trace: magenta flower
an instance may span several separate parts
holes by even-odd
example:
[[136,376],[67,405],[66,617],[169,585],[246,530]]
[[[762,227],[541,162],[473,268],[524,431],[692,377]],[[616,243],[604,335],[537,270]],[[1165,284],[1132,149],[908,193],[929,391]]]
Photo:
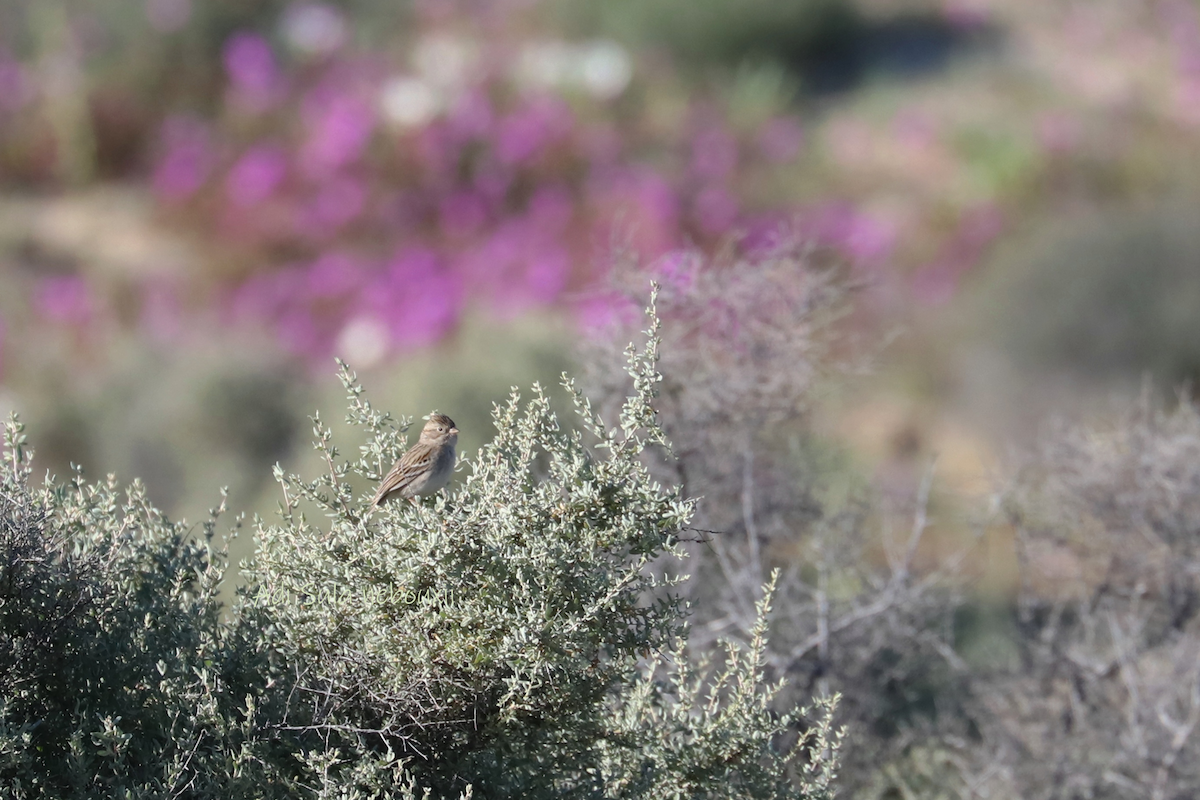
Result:
[[737,219],[738,213],[738,203],[731,193],[722,187],[716,186],[710,186],[701,191],[696,200],[695,207],[695,216],[700,227],[707,233],[716,235],[728,231]]
[[550,144],[566,136],[574,125],[570,109],[560,101],[547,98],[540,98],[504,118],[499,125],[495,140],[496,155],[501,162],[507,164],[518,164],[533,160]]
[[279,341],[291,353],[312,358],[324,355],[327,337],[322,336],[311,313],[304,306],[290,306],[278,319],[275,328]]
[[840,244],[851,258],[859,264],[877,264],[887,259],[892,252],[898,239],[898,232],[894,224],[877,218],[865,213],[855,213],[848,218],[841,234]]
[[672,227],[678,224],[679,210],[679,203],[675,190],[663,176],[651,169],[639,170],[634,179],[633,193],[639,210],[658,223]]
[[279,316],[288,308],[298,302],[300,295],[298,288],[304,284],[298,268],[290,268],[271,273],[258,273],[251,276],[233,292],[229,302],[229,307],[232,317],[239,320],[258,320],[271,319]]
[[473,177],[472,184],[475,191],[484,202],[488,208],[493,209],[502,205],[513,186],[517,171],[515,168],[497,163],[493,159],[481,163]]
[[164,122],[162,131],[163,153],[156,166],[152,180],[155,190],[160,196],[172,200],[181,200],[191,195],[204,184],[213,165],[214,157],[210,146],[208,129],[199,121],[184,117],[171,117]]
[[288,166],[286,154],[280,146],[267,144],[251,147],[242,155],[229,172],[225,182],[226,194],[236,206],[252,206],[266,199],[271,195],[286,176]]
[[552,246],[539,252],[533,253],[527,262],[524,276],[523,287],[527,298],[536,303],[546,304],[556,300],[566,286],[571,270],[571,261],[567,252],[562,247]]
[[638,318],[641,310],[628,296],[613,292],[587,294],[577,299],[573,304],[574,317],[585,333],[604,334],[615,326],[626,327]]
[[476,191],[459,191],[453,193],[442,201],[439,208],[439,218],[442,231],[447,235],[453,237],[462,237],[475,233],[484,225],[489,215],[488,205]]
[[346,176],[339,176],[325,182],[310,203],[297,218],[297,231],[300,235],[316,238],[324,238],[335,234],[338,230],[360,216],[366,204],[367,190],[362,180]]
[[738,148],[736,140],[726,132],[717,128],[710,128],[698,134],[692,143],[691,169],[694,174],[702,179],[713,180],[724,179],[736,168],[738,160]]
[[0,112],[11,112],[19,110],[28,102],[32,95],[33,88],[26,74],[25,69],[20,62],[9,57],[6,51],[0,49]]
[[389,328],[395,345],[410,348],[432,344],[447,335],[456,323],[460,312],[460,292],[452,275],[446,273],[430,274],[412,285],[414,292],[390,320]]
[[799,227],[802,234],[810,236],[822,244],[838,248],[859,265],[871,265],[880,263],[890,256],[898,238],[898,232],[893,224],[863,212],[846,203],[836,203],[806,216]]
[[331,252],[322,255],[307,268],[306,285],[307,293],[310,298],[315,299],[345,296],[356,290],[364,281],[364,271],[360,263],[350,255],[340,252]]
[[[662,175],[652,169],[644,168],[620,168],[597,170],[590,180],[587,189],[591,204],[598,213],[600,229],[631,236],[631,244],[645,257],[652,258],[679,244],[679,202],[673,187]],[[607,241],[596,243],[602,249],[594,255],[599,260],[606,258]]]
[[511,290],[516,265],[521,262],[525,248],[526,230],[519,220],[509,220],[497,226],[490,236],[462,254],[457,262],[456,271],[461,274],[470,292],[474,295],[494,298]]
[[79,276],[43,277],[38,283],[35,294],[34,307],[41,316],[50,322],[67,325],[83,326],[92,320],[94,309],[92,296],[84,280]]
[[278,99],[282,91],[283,79],[270,46],[261,36],[247,31],[233,34],[226,43],[223,54],[223,63],[235,97],[256,110],[266,108]]
[[442,338],[457,321],[461,305],[461,291],[455,278],[445,270],[439,259],[431,250],[410,249],[401,252],[373,281],[365,286],[360,294],[357,313],[384,321],[394,346],[411,347],[427,344]]
[[473,91],[465,94],[456,102],[447,116],[445,129],[450,141],[457,145],[461,145],[471,141],[486,138],[491,134],[495,124],[495,113],[490,100],[483,91]]
[[528,217],[535,229],[549,235],[560,235],[570,222],[574,214],[574,205],[570,192],[562,185],[550,185],[539,188],[530,200],[528,208]]
[[652,264],[650,270],[664,287],[668,287],[683,291],[690,289],[695,283],[696,276],[702,265],[702,259],[696,251],[680,250],[667,253]]
[[743,234],[739,242],[740,247],[747,253],[756,254],[767,254],[778,249],[786,242],[795,237],[797,227],[788,214],[781,211],[760,212],[743,221]]
[[337,94],[327,97],[324,92],[316,92],[305,105],[305,120],[310,134],[301,151],[301,162],[309,175],[316,177],[323,176],[355,161],[360,157],[375,127],[376,118],[372,109],[357,97],[346,94]]

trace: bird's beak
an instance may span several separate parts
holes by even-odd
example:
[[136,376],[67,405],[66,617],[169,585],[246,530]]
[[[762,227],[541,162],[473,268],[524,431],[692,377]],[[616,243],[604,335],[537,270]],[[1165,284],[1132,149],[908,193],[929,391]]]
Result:
[[449,431],[450,434],[458,435],[459,431],[456,427],[451,427]]

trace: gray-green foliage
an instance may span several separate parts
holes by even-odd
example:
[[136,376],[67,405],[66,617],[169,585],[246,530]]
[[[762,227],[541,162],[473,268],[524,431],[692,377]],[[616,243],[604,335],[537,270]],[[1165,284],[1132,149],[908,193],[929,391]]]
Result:
[[628,351],[634,387],[615,428],[606,427],[568,379],[564,384],[575,400],[576,426],[562,425],[538,386],[524,405],[516,394],[495,412],[496,438],[466,464],[457,490],[413,506],[401,502],[366,516],[369,493],[355,496],[351,474],[377,481],[401,450],[405,425],[374,409],[349,371],[343,370],[352,423],[367,434],[357,458],[340,458],[329,429],[314,416],[320,465],[313,481],[276,471],[285,496],[278,524],[256,523],[256,550],[233,608],[224,617],[217,602],[221,557],[149,507],[136,483],[122,507],[113,482],[32,492],[16,427],[6,452],[3,520],[8,560],[0,587],[24,580],[21,592],[3,589],[1,679],[0,782],[36,796],[353,797],[828,797],[838,741],[823,704],[812,717],[772,709],[778,686],[764,684],[764,623],[748,649],[726,648],[713,668],[692,669],[683,657],[685,608],[658,564],[674,553],[692,506],[650,478],[643,463],[647,448],[667,444],[655,419],[657,321],[644,351]]
[[[275,783],[277,759],[248,709],[254,685],[263,683],[255,652],[239,649],[236,636],[221,624],[217,599],[222,562],[209,546],[214,520],[199,540],[152,508],[138,482],[122,493],[113,478],[94,485],[77,476],[66,485],[30,490],[30,460],[20,425],[14,419],[6,425],[0,485],[0,797],[237,797]],[[247,684],[239,685],[238,676],[251,676]]]

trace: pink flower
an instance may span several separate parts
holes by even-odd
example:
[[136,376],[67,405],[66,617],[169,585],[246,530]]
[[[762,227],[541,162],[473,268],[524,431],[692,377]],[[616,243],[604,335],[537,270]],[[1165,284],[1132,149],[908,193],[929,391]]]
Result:
[[537,303],[545,304],[555,300],[566,286],[570,272],[570,259],[566,251],[559,247],[550,247],[535,253],[528,259],[524,277],[524,288],[529,299]]
[[236,319],[247,320],[259,320],[276,318],[288,308],[296,304],[300,298],[298,288],[304,284],[297,268],[291,268],[269,273],[259,273],[251,276],[234,291],[229,303],[231,315]]
[[567,135],[574,123],[569,109],[560,101],[544,98],[534,102],[503,119],[499,126],[495,140],[497,158],[504,164],[516,164],[534,160],[549,144]]
[[573,308],[575,318],[585,333],[604,334],[615,326],[625,327],[638,318],[642,310],[627,296],[612,292],[602,293],[597,292],[586,295],[575,301]]
[[695,207],[695,215],[700,226],[706,233],[717,234],[728,231],[738,217],[738,202],[726,189],[716,186],[710,186],[701,191],[696,200]]
[[225,46],[223,54],[223,63],[236,99],[257,110],[265,108],[277,101],[282,93],[283,79],[269,45],[261,36],[248,32],[239,32],[230,37]]
[[276,333],[281,343],[288,351],[298,355],[316,357],[324,353],[326,346],[326,338],[321,335],[315,320],[310,312],[302,306],[290,306],[280,317],[275,326]]
[[360,296],[357,313],[364,313],[386,323],[394,346],[411,347],[432,343],[443,337],[457,321],[461,305],[461,292],[455,278],[445,270],[437,256],[431,251],[423,249],[408,249],[399,253],[382,273],[364,288]]
[[252,206],[269,197],[275,190],[285,177],[287,172],[287,158],[282,148],[276,145],[257,145],[246,151],[229,172],[225,183],[227,196],[237,206]]
[[343,296],[355,290],[362,284],[364,277],[363,270],[359,262],[350,255],[340,252],[330,252],[322,255],[307,268],[306,287],[309,298],[316,299]]
[[732,136],[719,128],[712,128],[697,134],[692,144],[691,170],[697,176],[704,179],[715,180],[723,179],[735,169],[738,161],[738,145]]
[[892,223],[864,213],[856,213],[849,218],[842,234],[841,244],[849,255],[858,263],[867,264],[878,263],[886,260],[894,249],[898,236],[898,232]]
[[307,172],[313,176],[323,176],[357,160],[361,155],[375,127],[376,116],[369,106],[356,97],[344,94],[336,94],[331,97],[325,97],[319,93],[306,102],[305,115],[310,134],[302,149],[302,162]]
[[602,260],[610,255],[607,251],[613,234],[632,237],[632,245],[645,257],[655,257],[678,244],[680,205],[673,186],[656,171],[648,168],[627,169],[616,168],[599,170],[592,177],[587,188],[591,206],[598,212],[600,228],[598,242],[602,250],[595,257]]
[[439,212],[440,225],[445,234],[452,237],[460,237],[469,235],[478,231],[488,219],[489,213],[488,205],[478,192],[471,191],[458,191],[445,198],[440,205]]
[[495,122],[495,114],[490,99],[481,90],[465,93],[454,105],[447,116],[445,130],[449,141],[460,146],[470,141],[485,138],[492,132]]
[[54,323],[81,326],[87,324],[93,318],[94,308],[92,297],[84,280],[77,276],[41,278],[36,289],[34,304],[36,310],[44,318]]
[[19,110],[28,102],[33,93],[33,88],[24,68],[21,63],[9,57],[4,50],[0,49],[0,112],[10,112]]
[[367,190],[362,180],[346,176],[338,176],[323,183],[315,196],[297,218],[298,234],[313,238],[323,238],[333,235],[340,229],[360,216],[366,204]]
[[702,259],[699,254],[693,251],[679,250],[668,253],[652,264],[650,270],[664,286],[685,291],[693,286],[698,272],[702,265]]
[[791,223],[787,214],[778,211],[757,214],[743,221],[744,234],[739,243],[744,252],[755,254],[767,254],[778,249],[786,241],[794,236],[794,227]]
[[898,237],[898,232],[892,223],[861,211],[846,203],[837,203],[824,208],[804,221],[801,230],[824,244],[838,247],[859,264],[874,264],[884,261],[891,253]]
[[634,179],[633,192],[639,210],[661,224],[672,226],[676,225],[679,215],[679,203],[674,189],[668,181],[655,171],[648,169],[638,172]]
[[162,132],[164,151],[155,168],[152,182],[157,193],[167,199],[179,200],[191,195],[202,186],[207,178],[214,159],[210,146],[208,130],[201,122],[185,117],[171,117],[164,122]]
[[569,191],[560,184],[540,187],[529,201],[528,216],[535,229],[548,234],[559,234],[563,232],[574,214],[574,205]]

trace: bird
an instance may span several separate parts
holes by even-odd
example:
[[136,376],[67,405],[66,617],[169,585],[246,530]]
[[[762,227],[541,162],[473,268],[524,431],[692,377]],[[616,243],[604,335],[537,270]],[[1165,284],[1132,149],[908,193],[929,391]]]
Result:
[[428,418],[417,443],[398,459],[381,483],[370,505],[370,510],[395,497],[409,500],[415,504],[417,496],[430,494],[439,490],[447,484],[452,474],[456,458],[455,448],[459,431],[452,420],[445,415],[433,411]]

